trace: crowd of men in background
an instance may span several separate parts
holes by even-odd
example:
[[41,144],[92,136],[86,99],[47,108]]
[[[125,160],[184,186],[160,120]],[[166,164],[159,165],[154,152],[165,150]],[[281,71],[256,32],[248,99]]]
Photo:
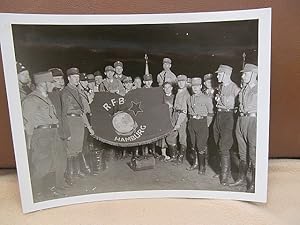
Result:
[[[137,157],[140,153],[144,156],[151,154],[157,158],[166,162],[171,162],[176,165],[181,165],[186,158],[187,149],[192,159],[191,166],[187,170],[198,170],[199,175],[205,175],[207,160],[207,156],[209,152],[208,141],[213,139],[218,149],[220,169],[216,172],[222,185],[236,186],[247,184],[246,174],[250,167],[252,176],[247,186],[247,192],[255,192],[256,132],[257,100],[257,81],[258,69],[256,65],[246,63],[241,73],[241,87],[237,86],[231,79],[233,68],[227,65],[220,65],[216,72],[218,85],[214,86],[215,77],[211,74],[190,78],[183,74],[176,76],[171,70],[172,62],[170,58],[164,58],[162,63],[163,69],[157,76],[157,84],[162,87],[165,94],[163,100],[169,107],[170,116],[174,129],[168,136],[157,142],[142,147],[142,151],[138,148],[133,148],[132,157]],[[32,75],[33,83],[28,70],[21,63],[17,63],[17,70],[28,153],[33,192],[37,199],[43,195],[46,178],[51,172],[55,174],[55,178],[47,187],[54,196],[61,197],[65,196],[63,191],[68,187],[73,185],[76,177],[83,177],[89,174],[96,174],[100,171],[87,162],[87,153],[93,162],[99,160],[99,152],[95,151],[89,152],[89,147],[96,148],[91,136],[95,134],[90,123],[91,114],[90,105],[98,92],[108,92],[123,95],[137,88],[151,88],[153,84],[153,78],[151,74],[145,74],[142,78],[123,75],[123,63],[118,61],[112,66],[105,66],[104,74],[98,71],[92,74],[81,73],[78,68],[69,68],[65,73],[60,68],[52,68],[47,71],[38,73]],[[238,143],[239,161],[239,176],[234,182],[230,182],[231,176],[231,168],[230,153],[235,137]],[[126,157],[128,149],[122,149],[121,159]],[[65,84],[65,74],[69,82]],[[157,153],[156,148],[162,150]]]

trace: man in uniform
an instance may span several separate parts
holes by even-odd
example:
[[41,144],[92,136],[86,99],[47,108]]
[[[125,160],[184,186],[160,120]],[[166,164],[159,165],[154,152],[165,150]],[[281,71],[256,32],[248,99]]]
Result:
[[228,184],[228,180],[231,174],[231,169],[230,150],[233,144],[234,115],[234,111],[236,99],[240,89],[236,84],[232,82],[231,77],[232,71],[232,67],[225,65],[220,65],[216,72],[218,81],[220,84],[215,98],[217,111],[216,117],[214,123],[214,137],[215,141],[219,148],[219,152],[221,163],[221,173],[220,182],[223,186]]
[[213,75],[211,74],[205,74],[203,80],[204,78],[204,84],[203,93],[209,97],[213,99],[214,97],[215,89],[213,87]]
[[247,192],[255,192],[255,176],[256,154],[256,140],[257,108],[257,83],[258,69],[256,65],[250,64],[245,64],[245,68],[241,71],[244,84],[243,88],[239,94],[239,116],[237,121],[236,130],[236,136],[238,144],[239,154],[240,158],[239,169],[239,174],[238,178],[235,183],[234,183],[229,186],[234,186],[243,185],[246,181],[246,175],[248,166],[247,163],[247,151],[249,155],[249,161],[252,166],[251,170],[252,174],[252,178]]
[[95,93],[100,91],[100,86],[103,81],[103,76],[101,72],[99,71],[97,71],[94,73],[95,85],[94,91]]
[[171,71],[172,62],[170,58],[164,58],[163,61],[163,69],[157,76],[157,82],[159,86],[162,86],[164,82],[169,82],[173,84],[175,84],[177,83],[177,79],[175,74]]
[[126,77],[123,73],[123,63],[120,61],[116,61],[114,64],[115,74],[115,78],[119,80],[123,83],[124,79],[126,79]]
[[142,84],[142,81],[140,77],[138,76],[134,78],[134,83],[133,88],[136,89],[141,88]]
[[[36,89],[25,98],[22,103],[23,116],[28,153],[30,158],[29,163],[31,175],[33,193],[35,201],[41,201],[50,190],[54,197],[63,197],[63,194],[56,190],[56,184],[49,181],[47,175],[53,171],[53,166],[55,169],[55,163],[54,163],[58,138],[58,132],[59,122],[55,108],[48,96],[48,92],[53,90],[53,78],[52,73],[47,71],[39,73],[33,75],[34,81],[36,85]],[[61,172],[63,177],[63,171],[55,170],[56,173]],[[44,189],[45,186],[48,186],[46,193]]]
[[192,166],[187,170],[193,170],[197,168],[199,169],[199,174],[205,174],[206,167],[205,163],[205,159],[207,143],[209,132],[208,128],[212,122],[213,114],[213,106],[212,99],[202,93],[201,89],[202,87],[202,79],[199,77],[194,77],[191,82],[193,94],[188,101],[188,113],[190,118],[188,125],[188,130],[190,135],[191,143],[191,151],[194,155],[194,162]]
[[126,94],[130,91],[133,90],[133,86],[132,77],[129,76],[127,77],[123,80],[123,82],[125,90],[125,94]]
[[153,80],[152,75],[150,74],[145,74],[143,77],[143,81],[144,85],[143,88],[152,88]]
[[29,74],[29,72],[21,63],[17,63],[16,65],[17,69],[18,81],[19,85],[19,89],[21,101],[30,93],[32,92],[32,91],[29,86],[29,84],[31,81]]
[[[187,144],[186,123],[187,125],[187,104],[188,100],[190,97],[190,95],[187,89],[187,76],[185,75],[180,75],[177,77],[178,83],[178,88],[179,88],[175,98],[172,117],[175,122],[174,130],[173,131],[167,138],[167,144],[168,144],[171,156],[171,161],[175,161],[180,164],[182,164],[186,152]],[[179,155],[176,154],[178,154],[177,143],[177,137],[179,136],[180,149],[179,150]]]
[[[166,81],[163,85],[164,94],[163,97],[163,103],[167,104],[169,108],[170,117],[172,125],[175,126],[174,121],[171,120],[173,119],[172,117],[174,101],[175,97],[173,93],[173,86],[171,83],[167,82]],[[161,148],[162,155],[162,159],[165,161],[169,161],[170,159],[170,158],[167,154],[167,145],[166,138],[162,138],[158,143],[158,147],[159,145]]]
[[90,74],[85,75],[87,76],[88,86],[88,87],[91,91],[92,92],[94,93],[95,87],[95,79],[94,75],[90,73]]
[[67,140],[67,157],[68,155],[67,164],[67,175],[69,179],[72,179],[73,175],[83,177],[84,173],[81,172],[80,163],[80,159],[83,146],[84,134],[84,127],[88,127],[87,128],[92,136],[95,133],[89,123],[85,113],[84,112],[84,106],[80,95],[79,84],[80,74],[78,68],[71,68],[67,70],[67,74],[69,83],[62,91],[62,115],[64,132]]
[[64,74],[60,68],[52,68],[48,70],[48,71],[52,73],[54,82],[54,87],[52,91],[48,93],[49,98],[53,104],[55,108],[59,123],[58,132],[59,137],[57,140],[56,152],[55,157],[56,179],[56,183],[58,188],[64,189],[65,185],[65,181],[68,185],[72,186],[73,185],[72,181],[67,179],[67,178],[68,177],[64,178],[64,174],[66,170],[67,164],[67,157],[65,137],[63,130],[62,123],[62,108],[61,95],[61,91],[64,87],[65,83],[63,78]]
[[100,91],[102,91],[119,94],[119,95],[124,96],[125,94],[125,90],[123,86],[121,81],[118,79],[114,78],[115,70],[112,66],[106,66],[105,69],[105,74],[107,77],[100,85]]

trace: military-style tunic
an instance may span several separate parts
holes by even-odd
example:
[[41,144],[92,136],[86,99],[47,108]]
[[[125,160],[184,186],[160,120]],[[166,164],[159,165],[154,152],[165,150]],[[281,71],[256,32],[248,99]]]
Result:
[[228,158],[230,155],[229,149],[230,150],[233,144],[233,140],[234,118],[234,110],[236,102],[236,98],[240,90],[240,89],[235,83],[231,82],[227,85],[221,84],[219,90],[217,94],[216,103],[217,112],[213,126],[215,143],[218,143],[221,156]]
[[120,75],[115,73],[114,78],[120,80],[123,84],[124,79],[126,79],[126,75],[122,74]]
[[175,74],[171,71],[166,71],[164,70],[160,72],[157,76],[157,83],[158,83],[160,87],[161,85],[162,87],[163,83],[167,82],[174,83],[172,84],[177,83],[177,78]]
[[242,160],[247,163],[247,150],[248,148],[250,160],[255,167],[256,155],[256,126],[257,120],[256,116],[257,110],[257,84],[254,84],[254,86],[246,85],[244,87],[239,94],[239,111],[240,113],[237,121],[236,130],[236,135],[237,139],[240,158]]
[[190,119],[188,125],[188,130],[190,134],[192,148],[196,149],[196,144],[197,146],[197,150],[198,150],[200,154],[204,154],[207,143],[209,133],[208,126],[208,116],[212,119],[213,113],[213,106],[212,99],[202,93],[198,93],[200,94],[194,94],[189,98],[188,105],[188,113],[190,117]]
[[27,141],[31,140],[30,151],[31,155],[29,159],[29,165],[33,180],[34,179],[39,179],[45,176],[50,173],[53,167],[54,163],[55,149],[57,139],[57,135],[58,120],[54,106],[49,98],[44,96],[40,90],[35,90],[24,99],[22,103],[23,117],[24,122],[25,132],[27,136]]
[[176,145],[177,141],[177,136],[179,136],[179,143],[182,145],[187,146],[187,142],[186,138],[187,138],[186,132],[187,112],[187,104],[189,97],[190,99],[190,94],[186,88],[182,89],[179,89],[177,94],[176,95],[174,103],[172,118],[173,122],[174,120],[176,125],[181,127],[177,130],[172,132],[167,138],[167,143],[171,145]]
[[112,80],[105,79],[100,85],[100,91],[104,91],[114,93],[116,93],[123,96],[125,95],[125,90],[123,86],[121,81],[117,79],[113,78]]
[[69,83],[62,91],[62,115],[64,132],[66,137],[71,137],[70,141],[67,141],[67,145],[68,149],[67,150],[68,156],[75,156],[82,152],[84,133],[84,119],[83,121],[84,108],[80,94],[78,88],[74,86]]

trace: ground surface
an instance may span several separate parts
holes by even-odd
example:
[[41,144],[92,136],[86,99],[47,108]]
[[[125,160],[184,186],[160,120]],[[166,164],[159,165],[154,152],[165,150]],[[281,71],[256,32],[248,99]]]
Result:
[[[245,187],[230,187],[221,185],[218,178],[213,178],[214,174],[213,170],[208,165],[205,175],[199,175],[197,170],[191,171],[185,170],[190,164],[186,161],[181,165],[175,167],[174,163],[156,160],[156,164],[154,169],[152,169],[141,171],[134,171],[126,164],[130,161],[130,157],[124,160],[113,160],[107,163],[107,168],[98,175],[96,176],[91,175],[75,179],[75,184],[71,187],[65,190],[64,193],[68,196],[72,196],[89,194],[111,192],[127,191],[150,190],[200,190],[233,191],[245,191]],[[53,199],[53,195],[50,195],[41,200]]]

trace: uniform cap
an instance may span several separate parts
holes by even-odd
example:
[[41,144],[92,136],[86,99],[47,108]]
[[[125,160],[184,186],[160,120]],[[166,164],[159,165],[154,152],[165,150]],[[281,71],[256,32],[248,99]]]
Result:
[[64,75],[63,71],[59,68],[52,68],[47,71],[52,72],[53,77],[57,77],[64,76]]
[[132,77],[129,76],[127,77],[123,80],[123,83],[132,83],[133,82]]
[[17,71],[18,74],[26,70],[27,70],[25,66],[21,63],[18,62],[16,63]]
[[87,74],[87,78],[88,82],[94,82],[95,80],[95,78],[93,74]]
[[72,68],[70,68],[66,71],[67,75],[67,76],[76,75],[80,75],[79,69],[74,67]]
[[80,81],[87,81],[88,80],[86,74],[87,73],[80,73]]
[[211,80],[213,79],[213,75],[211,74],[205,74],[204,77],[204,81]]
[[187,76],[185,75],[178,75],[177,78],[178,81],[187,81]]
[[169,58],[164,58],[163,61],[163,63],[166,63],[171,64],[172,62],[173,61]]
[[46,72],[41,72],[33,74],[33,77],[34,81],[36,84],[44,82],[51,82],[53,81],[53,77],[52,72],[48,71],[44,71]]
[[102,76],[104,75],[100,72],[102,71],[97,70],[99,71],[95,71],[94,74],[95,78],[97,76]]
[[114,67],[113,67],[109,65],[110,66],[106,66],[105,68],[105,72],[112,71],[114,72],[115,71]]
[[123,63],[121,61],[117,61],[114,63],[114,67],[121,66],[123,69]]
[[245,64],[244,69],[239,72],[256,72],[257,74],[258,71],[258,67],[256,65],[252,64]]
[[233,68],[227,65],[223,65],[221,64],[218,69],[215,73],[222,73],[223,72],[228,73],[232,73]]
[[197,86],[202,84],[202,79],[199,77],[196,77],[192,78],[191,82],[192,86]]
[[143,76],[143,80],[146,81],[152,81],[153,79],[152,80],[152,75],[150,74],[146,74]]

